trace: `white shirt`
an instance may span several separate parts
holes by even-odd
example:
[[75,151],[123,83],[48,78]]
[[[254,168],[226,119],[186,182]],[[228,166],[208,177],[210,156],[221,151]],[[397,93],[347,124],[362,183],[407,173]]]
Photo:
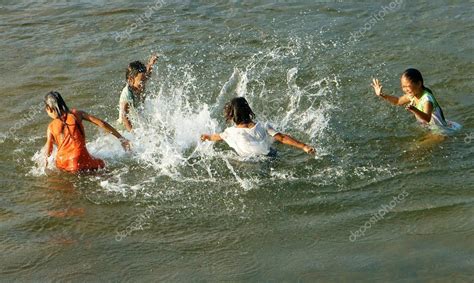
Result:
[[274,130],[272,126],[267,123],[263,124],[263,125],[258,121],[253,128],[238,128],[234,126],[227,128],[224,132],[220,134],[220,137],[241,156],[246,157],[260,155],[266,155],[270,153],[271,144],[272,144],[274,140],[273,136],[275,136],[278,132]]
[[137,105],[136,100],[133,94],[130,89],[128,84],[126,84],[126,85],[123,89],[120,96],[119,107],[119,117],[116,121],[120,124],[124,124],[122,118],[124,114],[125,105],[128,104],[128,108],[129,112],[128,114],[129,120],[131,116],[132,117],[136,116],[136,111],[135,109]]

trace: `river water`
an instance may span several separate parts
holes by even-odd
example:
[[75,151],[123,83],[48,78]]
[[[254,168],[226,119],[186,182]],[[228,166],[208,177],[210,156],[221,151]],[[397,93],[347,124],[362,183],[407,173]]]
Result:
[[[292,282],[387,281],[472,282],[474,275],[473,246],[474,176],[473,54],[474,8],[473,1],[392,1],[373,2],[331,1],[273,2],[253,1],[113,1],[97,0],[15,1],[3,0],[0,4],[2,110],[0,114],[0,232],[0,281],[287,281]],[[89,152],[106,160],[107,168],[98,172],[73,175],[42,167],[41,150],[50,118],[45,114],[42,98],[49,90],[59,90],[70,107],[84,110],[114,124],[118,114],[118,101],[128,62],[146,59],[153,53],[161,54],[147,88],[148,97],[134,135],[127,134],[133,145],[133,153],[125,155],[116,139],[88,124],[86,129]],[[316,146],[316,157],[278,144],[276,159],[242,160],[224,144],[200,143],[199,134],[223,130],[222,105],[235,96],[246,96],[259,121],[270,121],[275,128]],[[434,141],[405,109],[393,107],[377,98],[370,86],[372,76],[381,79],[386,90],[400,96],[399,76],[408,66],[420,69],[448,119],[462,124],[463,129],[440,141]]]

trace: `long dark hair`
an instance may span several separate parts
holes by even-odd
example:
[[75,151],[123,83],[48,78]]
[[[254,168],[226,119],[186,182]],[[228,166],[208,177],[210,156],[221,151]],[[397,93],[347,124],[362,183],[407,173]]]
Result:
[[70,112],[69,109],[66,104],[59,92],[55,91],[52,91],[45,95],[44,100],[45,105],[52,111],[54,111],[58,116],[61,120],[63,120],[65,115]]
[[[64,100],[58,91],[52,91],[45,95],[44,100],[45,105],[52,111],[54,111],[57,115],[61,122],[62,122],[63,126],[61,130],[62,134],[65,126],[67,128],[69,133],[72,137],[70,130],[68,126],[70,126],[67,122],[67,116],[70,112],[70,111]],[[75,116],[74,117],[75,124],[76,126],[84,137],[84,133],[82,128],[77,122],[77,120]]]
[[252,122],[255,116],[255,115],[244,97],[235,97],[228,103],[224,107],[224,114],[226,121],[233,121],[236,125],[243,124],[247,124]]

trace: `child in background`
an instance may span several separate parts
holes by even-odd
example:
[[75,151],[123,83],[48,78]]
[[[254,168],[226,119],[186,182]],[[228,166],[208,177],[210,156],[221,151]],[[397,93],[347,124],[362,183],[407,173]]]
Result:
[[272,153],[271,145],[275,139],[280,142],[300,149],[310,154],[314,154],[316,149],[299,141],[286,134],[280,133],[273,129],[268,123],[262,124],[263,123],[253,121],[255,115],[244,97],[238,97],[231,100],[231,102],[226,104],[224,108],[224,114],[227,121],[233,121],[236,125],[226,129],[223,133],[215,134],[204,134],[200,137],[202,141],[226,141],[228,145],[234,149],[240,156],[246,157],[262,155],[268,155]]
[[142,62],[138,61],[131,62],[128,67],[126,73],[126,85],[121,92],[119,104],[119,117],[117,122],[125,127],[127,131],[131,131],[133,127],[130,117],[136,115],[136,109],[140,104],[144,102],[145,98],[144,89],[145,91],[145,84],[152,72],[153,66],[158,58],[156,55],[152,55],[149,60],[147,65],[145,66]]
[[414,115],[418,121],[427,126],[433,130],[451,128],[461,126],[455,122],[446,121],[442,110],[434,96],[432,91],[424,85],[423,77],[418,70],[410,68],[403,73],[401,77],[401,87],[404,95],[400,97],[397,97],[384,94],[382,91],[383,86],[378,79],[373,79],[372,86],[374,89],[376,95],[388,101],[392,104],[401,106],[406,105],[406,109]]
[[46,153],[46,163],[53,150],[53,144],[57,145],[57,153],[55,159],[57,168],[71,172],[75,172],[87,170],[97,170],[106,166],[103,160],[92,157],[87,150],[86,145],[84,128],[82,122],[84,120],[88,121],[111,133],[120,140],[124,149],[128,151],[130,146],[129,141],[121,136],[114,128],[104,121],[100,119],[81,111],[74,109],[70,111],[60,94],[53,91],[46,95],[44,99],[46,112],[53,120],[49,125],[47,130]]

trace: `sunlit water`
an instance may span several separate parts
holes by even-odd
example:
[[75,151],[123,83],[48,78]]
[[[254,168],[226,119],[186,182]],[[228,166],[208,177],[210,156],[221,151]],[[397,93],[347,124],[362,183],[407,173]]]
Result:
[[[473,148],[474,144],[473,93],[473,4],[468,1],[447,4],[440,1],[422,2],[344,3],[340,1],[283,3],[223,2],[219,4],[163,1],[138,2],[74,1],[2,1],[0,15],[2,87],[0,189],[0,214],[0,280],[43,281],[137,281],[406,281],[473,281]],[[161,55],[147,89],[147,98],[134,134],[124,133],[132,141],[133,153],[124,153],[116,139],[86,124],[89,151],[107,162],[107,169],[75,176],[55,170],[52,164],[45,170],[41,152],[49,119],[43,109],[42,98],[52,88],[61,92],[70,107],[85,110],[114,124],[118,114],[118,100],[127,63],[139,59],[143,61],[153,52]],[[278,145],[276,158],[241,159],[224,144],[200,143],[199,134],[221,131],[227,126],[222,116],[222,105],[235,96],[246,96],[258,119],[315,146],[318,155],[312,157],[292,148]],[[395,108],[377,99],[370,87],[371,77],[379,77],[388,91],[400,96],[399,74],[408,67],[420,68],[427,84],[433,90],[448,119],[461,123],[464,128],[441,141],[434,141],[403,108]]]

